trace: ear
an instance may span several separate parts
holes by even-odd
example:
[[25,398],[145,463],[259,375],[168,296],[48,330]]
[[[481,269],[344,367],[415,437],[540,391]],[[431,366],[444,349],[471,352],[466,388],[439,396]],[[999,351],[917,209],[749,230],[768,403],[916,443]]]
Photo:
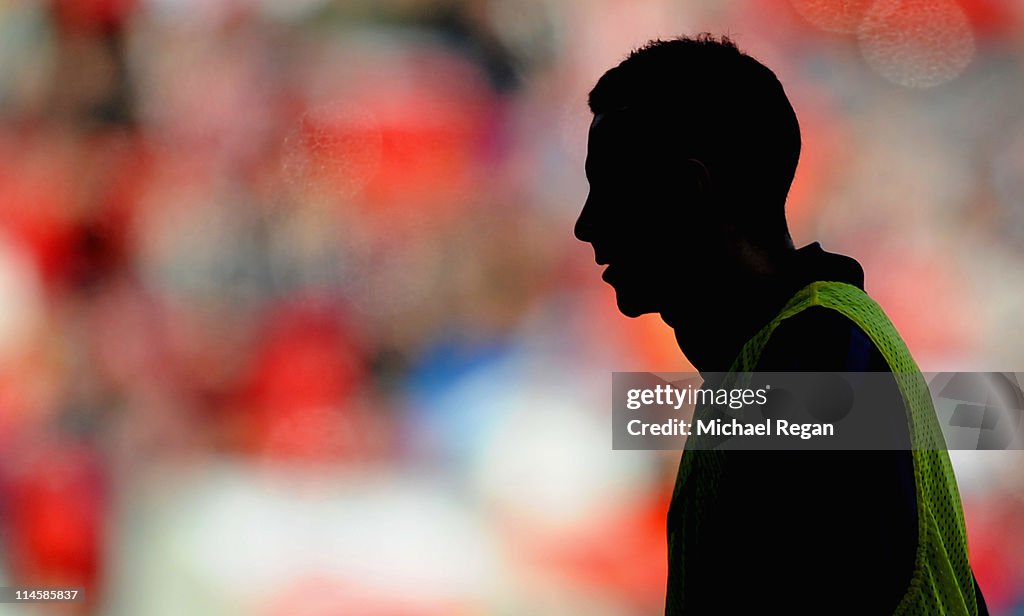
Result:
[[710,192],[712,188],[712,182],[710,174],[707,168],[702,161],[696,158],[688,158],[685,162],[688,172],[692,174],[696,181],[698,191],[702,194],[706,194]]

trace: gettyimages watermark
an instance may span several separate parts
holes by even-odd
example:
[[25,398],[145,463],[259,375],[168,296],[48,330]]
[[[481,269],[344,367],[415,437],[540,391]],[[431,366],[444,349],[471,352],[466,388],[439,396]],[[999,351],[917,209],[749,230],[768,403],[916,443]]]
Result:
[[946,449],[951,450],[991,450],[1024,449],[1024,373],[976,372],[909,373],[780,372],[724,373],[665,373],[626,372],[613,374],[613,449],[846,450]]

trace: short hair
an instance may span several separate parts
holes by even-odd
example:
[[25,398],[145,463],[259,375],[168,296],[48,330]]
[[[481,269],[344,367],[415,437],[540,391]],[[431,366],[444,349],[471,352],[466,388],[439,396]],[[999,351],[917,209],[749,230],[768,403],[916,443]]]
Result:
[[718,38],[704,32],[698,36],[649,41],[603,75],[588,95],[589,106],[594,115],[621,110],[638,111],[645,124],[658,129],[650,132],[651,138],[669,137],[657,153],[675,152],[686,158],[697,158],[707,167],[717,192],[734,197],[739,206],[755,205],[742,213],[754,224],[770,226],[765,231],[776,233],[780,223],[787,239],[784,206],[795,174],[801,147],[800,129],[795,113],[777,76],[759,61],[744,53],[726,36]]

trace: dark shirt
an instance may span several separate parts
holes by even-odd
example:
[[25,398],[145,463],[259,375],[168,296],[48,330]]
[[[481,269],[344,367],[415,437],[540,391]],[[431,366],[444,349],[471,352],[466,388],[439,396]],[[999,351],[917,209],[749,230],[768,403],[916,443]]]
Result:
[[[908,429],[901,395],[894,379],[890,393],[892,402],[879,407],[880,417],[874,422],[887,437],[905,443],[903,449],[879,451],[730,452],[720,483],[720,498],[710,533],[719,533],[750,514],[765,531],[736,549],[745,550],[743,569],[755,578],[753,594],[738,597],[737,608],[754,596],[763,613],[780,612],[790,614],[891,614],[907,589],[913,571],[917,542],[917,515],[913,468]],[[783,322],[774,332],[756,369],[765,372],[797,371],[888,372],[888,366],[878,349],[856,325],[836,311],[814,306]],[[751,503],[769,504],[751,513]]]
[[[694,574],[685,585],[687,614],[891,614],[907,589],[912,575],[917,545],[917,510],[909,432],[899,387],[893,378],[886,396],[892,402],[880,406],[873,421],[897,449],[882,451],[730,451],[725,454],[716,497],[704,510],[698,561],[686,569]],[[782,322],[772,334],[757,364],[758,372],[891,372],[882,354],[854,322],[832,309],[815,305]],[[816,243],[801,249],[784,283],[786,299],[811,282],[822,280],[845,282],[863,288],[863,270],[854,259],[825,252]]]

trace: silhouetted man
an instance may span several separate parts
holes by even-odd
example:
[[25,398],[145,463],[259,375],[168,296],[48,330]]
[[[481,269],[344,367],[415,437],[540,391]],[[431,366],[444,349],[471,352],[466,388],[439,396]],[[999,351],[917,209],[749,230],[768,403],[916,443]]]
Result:
[[[649,43],[603,75],[588,97],[592,114],[586,170],[591,191],[574,229],[578,239],[592,244],[597,263],[608,266],[602,277],[615,289],[619,311],[630,317],[657,312],[674,330],[680,348],[700,372],[758,371],[887,372],[915,365],[888,319],[863,291],[863,270],[853,258],[825,252],[817,243],[796,250],[788,232],[784,208],[802,145],[796,116],[775,74],[727,40],[704,36]],[[986,613],[966,557],[966,541],[959,498],[945,451],[920,453],[911,446],[931,437],[928,422],[909,421],[908,393],[892,377],[891,404],[875,418],[880,431],[900,446],[884,452],[728,452],[703,465],[705,451],[686,451],[668,517],[669,568],[665,613],[790,614]]]

